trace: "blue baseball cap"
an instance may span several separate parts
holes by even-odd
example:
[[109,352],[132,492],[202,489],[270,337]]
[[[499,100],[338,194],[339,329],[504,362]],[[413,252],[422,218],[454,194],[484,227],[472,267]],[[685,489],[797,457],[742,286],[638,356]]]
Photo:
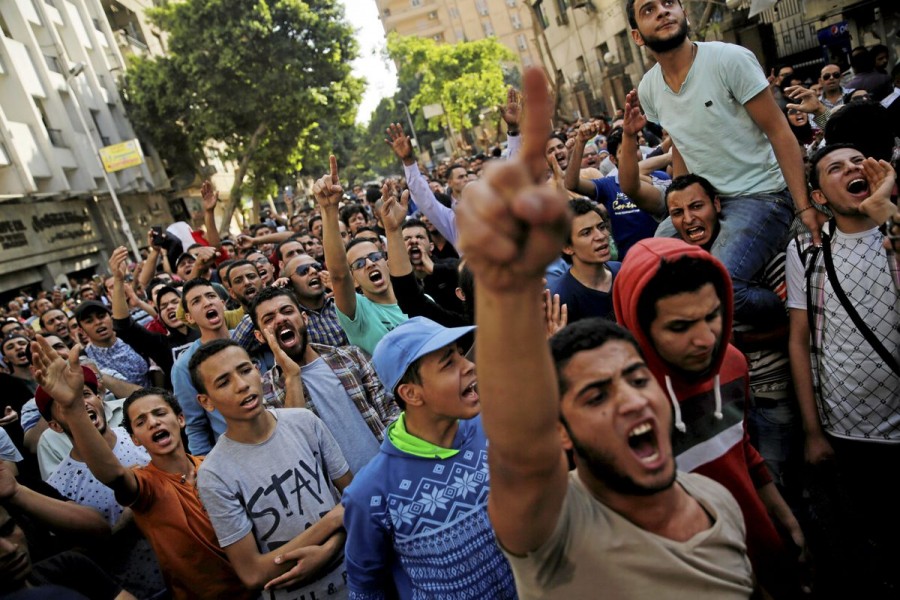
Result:
[[425,317],[416,316],[401,324],[384,336],[374,349],[372,360],[376,372],[385,388],[392,393],[412,363],[424,356],[455,342],[475,329],[475,326],[447,328]]

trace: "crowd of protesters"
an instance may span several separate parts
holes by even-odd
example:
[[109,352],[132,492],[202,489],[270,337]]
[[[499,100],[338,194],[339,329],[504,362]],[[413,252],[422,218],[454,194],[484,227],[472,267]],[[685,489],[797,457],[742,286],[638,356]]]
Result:
[[788,65],[766,75],[751,52],[732,44],[691,42],[684,10],[678,0],[627,0],[633,38],[657,59],[619,113],[551,128],[553,103],[544,74],[532,68],[501,109],[508,141],[506,150],[424,167],[400,124],[385,131],[401,172],[378,189],[344,186],[337,161],[285,215],[268,212],[237,237],[219,237],[213,218],[219,195],[208,182],[202,186],[204,230],[178,221],[149,230],[145,257],[135,264],[124,246],[112,252],[104,275],[51,290],[24,290],[2,310],[0,372],[0,589],[5,597],[116,598],[711,598],[897,598],[900,518],[892,475],[900,461],[900,224],[895,170],[899,147],[900,74],[885,46],[853,50],[849,68],[825,63],[816,82],[800,80]]

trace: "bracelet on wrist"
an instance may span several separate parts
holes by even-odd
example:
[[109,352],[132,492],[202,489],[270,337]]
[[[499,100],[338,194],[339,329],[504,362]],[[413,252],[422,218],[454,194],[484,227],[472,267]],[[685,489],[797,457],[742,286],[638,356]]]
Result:
[[794,216],[799,216],[804,212],[811,209],[814,209],[814,205],[810,204],[810,205],[804,208],[795,211]]

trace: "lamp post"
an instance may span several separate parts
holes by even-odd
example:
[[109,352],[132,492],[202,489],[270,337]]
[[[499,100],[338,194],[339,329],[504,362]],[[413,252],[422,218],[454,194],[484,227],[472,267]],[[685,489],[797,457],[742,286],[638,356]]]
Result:
[[67,81],[75,106],[79,121],[84,130],[94,156],[100,164],[100,169],[118,215],[123,233],[124,233],[134,255],[136,263],[141,260],[140,251],[122,209],[114,187],[99,155],[99,149],[93,139],[82,110],[79,94],[74,85],[74,80],[84,71],[84,63],[78,62],[69,69],[69,74]]
[[408,105],[403,100],[398,100],[398,103],[402,105],[404,109],[405,116],[406,116],[415,145],[418,150],[421,151],[421,147],[419,143],[418,137],[413,124],[410,113],[408,109]]

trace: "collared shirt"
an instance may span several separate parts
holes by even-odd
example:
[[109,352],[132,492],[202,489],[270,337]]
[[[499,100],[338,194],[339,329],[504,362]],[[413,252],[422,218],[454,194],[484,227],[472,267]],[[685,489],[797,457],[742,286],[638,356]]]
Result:
[[350,343],[345,332],[339,323],[335,308],[335,302],[333,297],[328,297],[319,311],[300,305],[301,310],[308,316],[307,329],[310,342],[327,346],[348,346]]
[[[354,346],[332,347],[311,343],[311,348],[316,351],[338,378],[348,395],[354,403],[368,426],[379,442],[383,441],[386,427],[400,415],[400,409],[386,393],[373,368],[360,349]],[[264,402],[268,407],[283,408],[285,393],[285,383],[281,369],[275,366],[263,375],[263,390]],[[307,387],[303,386],[304,398],[308,409],[317,414],[315,403],[310,396]]]

